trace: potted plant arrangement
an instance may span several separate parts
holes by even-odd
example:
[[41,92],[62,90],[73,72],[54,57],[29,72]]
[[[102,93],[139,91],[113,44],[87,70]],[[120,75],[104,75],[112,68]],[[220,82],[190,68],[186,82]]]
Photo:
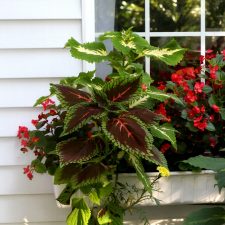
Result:
[[[196,95],[211,96],[213,92],[209,84],[203,86],[199,79],[203,78],[203,74],[197,79],[197,73],[201,74],[200,70],[186,69],[195,74],[195,80],[185,80],[186,84],[177,83],[173,80],[156,87],[151,78],[144,70],[142,63],[144,57],[153,57],[173,67],[180,62],[185,51],[173,40],[161,49],[150,45],[146,40],[128,30],[120,32],[108,32],[100,36],[98,42],[81,44],[72,38],[67,42],[66,47],[70,49],[71,55],[75,58],[92,63],[107,61],[113,70],[104,80],[96,76],[94,71],[82,72],[76,77],[70,77],[61,80],[60,84],[50,84],[50,96],[40,97],[34,106],[42,105],[43,110],[32,123],[36,129],[30,130],[26,127],[19,127],[18,136],[21,142],[23,152],[34,151],[35,159],[23,170],[29,179],[33,179],[33,173],[48,173],[53,176],[55,185],[63,185],[63,189],[56,200],[64,205],[69,205],[73,208],[67,218],[67,224],[72,225],[82,224],[86,225],[113,224],[118,225],[123,223],[123,217],[126,211],[138,204],[159,204],[158,199],[167,204],[178,200],[165,200],[171,190],[166,190],[165,186],[169,181],[174,182],[169,176],[169,170],[178,169],[178,162],[185,159],[179,167],[191,170],[196,168],[215,169],[215,162],[207,163],[211,158],[202,156],[207,153],[199,149],[190,153],[190,149],[182,148],[181,129],[189,129],[192,136],[194,131],[206,134],[206,130],[217,137],[212,121],[207,120],[207,126],[203,129],[201,125],[195,126],[195,117],[189,119],[189,110],[196,106],[203,110],[197,115],[201,117],[200,123],[211,114],[207,114],[198,103],[200,97],[192,103],[190,90]],[[222,69],[224,64],[219,65],[217,59],[210,59],[204,79],[207,79],[211,66],[215,67],[214,63],[218,64],[217,75]],[[222,117],[222,106],[215,102],[211,102],[208,108]],[[114,48],[112,51],[107,51],[104,44],[104,40],[110,40]],[[164,184],[164,188],[159,188],[161,192],[152,191],[159,186]],[[204,158],[195,158],[187,159],[190,157],[199,155]],[[136,173],[134,181],[133,176],[126,173]],[[216,106],[220,107],[221,111],[215,111]],[[183,124],[190,124],[183,127],[180,122],[181,118]],[[56,104],[51,98],[56,97]],[[197,89],[195,82],[200,83]],[[180,70],[173,74],[181,74]],[[156,172],[149,175],[150,170]]]
[[[36,129],[30,130],[23,126],[19,127],[18,136],[21,142],[21,152],[33,151],[36,157],[23,171],[29,179],[33,179],[33,172],[42,173],[48,173],[54,177],[54,184],[59,185],[63,184],[64,188],[57,199],[62,204],[72,206],[72,210],[67,219],[67,224],[122,224],[124,212],[146,199],[155,200],[152,191],[155,180],[160,176],[168,176],[169,172],[166,160],[162,153],[154,146],[154,139],[167,139],[176,149],[175,130],[171,125],[165,122],[159,122],[162,116],[152,111],[155,102],[171,98],[179,104],[183,103],[174,95],[165,93],[156,89],[151,89],[152,80],[149,75],[145,73],[141,61],[146,56],[155,57],[170,65],[175,65],[182,59],[185,49],[180,48],[175,41],[171,41],[168,45],[161,49],[151,46],[147,41],[128,30],[121,32],[109,32],[102,35],[97,42],[81,44],[72,38],[67,42],[66,46],[70,51],[73,57],[95,63],[105,61],[109,62],[113,70],[112,74],[108,75],[105,80],[94,76],[95,70],[85,73],[81,72],[79,76],[62,79],[60,84],[51,84],[49,96],[40,97],[34,106],[43,105],[43,110],[32,123]],[[136,176],[141,182],[143,186],[129,185],[119,174],[125,172],[136,172]],[[148,166],[159,172],[155,178],[150,180],[144,170]],[[115,48],[108,53],[103,42],[108,39],[111,41]],[[57,105],[50,97],[56,96],[59,102]],[[75,195],[78,191],[82,192],[82,196]]]

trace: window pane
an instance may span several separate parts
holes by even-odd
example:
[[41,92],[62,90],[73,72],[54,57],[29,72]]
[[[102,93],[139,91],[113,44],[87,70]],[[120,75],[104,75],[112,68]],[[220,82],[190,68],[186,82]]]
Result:
[[[179,67],[186,66],[191,66],[195,65],[197,66],[199,65],[200,47],[200,37],[175,37],[174,38],[182,47],[190,49],[186,52],[186,53],[183,60],[182,61],[179,65]],[[174,67],[170,67],[168,66],[164,63],[155,60],[151,60],[151,76],[152,76],[154,80],[167,80],[171,77],[170,76],[174,69]],[[151,45],[161,47],[174,37],[152,37],[150,40]]]
[[144,8],[145,4],[144,0],[95,0],[96,8],[95,6],[96,22],[96,32],[103,32],[113,30],[119,31],[125,29],[129,29],[127,28],[133,27],[133,31],[138,32],[144,32],[145,27]]
[[206,30],[209,31],[220,31],[225,30],[225,0],[206,0]]
[[150,0],[150,30],[153,31],[157,32],[170,31],[170,32],[175,31],[200,31],[200,0]]
[[225,37],[221,36],[222,37],[206,37],[206,49],[211,49],[215,52],[217,52],[221,50],[225,49]]
[[95,26],[96,32],[101,32],[110,31],[114,30],[115,16],[115,0],[95,0]]

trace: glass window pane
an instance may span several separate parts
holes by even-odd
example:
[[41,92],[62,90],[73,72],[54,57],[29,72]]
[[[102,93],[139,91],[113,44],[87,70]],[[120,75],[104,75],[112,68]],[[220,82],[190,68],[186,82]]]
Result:
[[[189,49],[186,53],[183,60],[182,61],[179,65],[178,67],[199,65],[200,47],[200,37],[175,37],[173,38],[183,47]],[[176,68],[167,66],[166,64],[157,60],[151,60],[151,76],[152,76],[154,80],[167,80],[169,79],[171,74],[174,70]],[[170,40],[174,37],[153,37],[150,40],[151,45],[156,46],[162,47],[164,45]]]
[[171,32],[176,31],[200,31],[200,0],[150,0],[150,31],[160,32],[169,31]]
[[95,7],[96,21],[96,32],[102,32],[112,30],[121,31],[119,30],[127,29],[131,27],[133,27],[133,31],[138,32],[144,32],[145,26],[145,20],[144,16],[145,14],[144,10],[145,2],[144,0],[95,0],[96,8]]
[[221,50],[225,49],[225,37],[221,36],[222,37],[206,37],[206,49],[211,49],[215,52],[221,51]]
[[225,30],[225,0],[206,0],[206,30],[209,31],[220,31]]

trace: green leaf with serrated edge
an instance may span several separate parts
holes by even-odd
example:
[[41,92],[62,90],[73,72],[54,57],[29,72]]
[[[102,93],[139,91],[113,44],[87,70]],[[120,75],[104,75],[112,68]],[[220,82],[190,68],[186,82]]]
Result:
[[74,164],[71,164],[67,165],[63,167],[58,167],[55,172],[54,177],[54,184],[60,184],[69,183],[69,182],[74,175],[75,177],[77,173],[78,174],[81,170],[81,169],[78,165]]
[[108,58],[108,53],[103,43],[101,42],[94,42],[81,44],[73,39],[72,37],[67,43],[65,47],[70,48],[70,52],[72,56],[73,57],[82,60],[84,60],[91,63],[95,62],[99,62],[106,61]]
[[172,94],[168,94],[160,90],[155,87],[152,87],[151,85],[150,89],[151,90],[147,92],[150,98],[152,98],[160,101],[164,101],[170,98],[174,100],[177,103],[181,105],[184,105],[183,101],[176,96],[177,95]]
[[61,164],[66,165],[72,163],[77,163],[86,161],[93,157],[98,151],[98,147],[101,143],[101,142],[100,138],[95,137],[97,138],[86,139],[82,139],[72,138],[61,142],[57,145],[56,150],[60,158],[60,160]]
[[157,165],[164,166],[164,167],[168,167],[166,159],[164,155],[153,145],[151,150],[151,154],[153,154],[145,159]]
[[222,119],[225,120],[225,108],[220,108],[220,109],[219,113]]
[[103,88],[103,91],[106,95],[108,99],[109,100],[113,102],[117,102],[129,100],[132,95],[137,91],[140,86],[140,76],[133,76],[131,77],[122,77],[114,79],[111,81],[106,83]]
[[149,192],[151,195],[152,191],[152,185],[149,178],[146,174],[144,170],[144,168],[142,164],[139,159],[135,156],[131,154],[130,155],[129,157],[132,164],[136,171],[137,176],[140,181],[141,181],[144,186],[145,190]]
[[101,199],[109,196],[113,191],[113,185],[111,181],[110,183],[109,183],[105,185],[99,189],[99,195]]
[[192,157],[186,160],[185,160],[181,162],[187,163],[195,167],[198,167],[203,169],[207,169],[215,171],[217,171],[221,170],[225,168],[225,159],[223,158],[215,158],[203,156],[199,155],[201,156]]
[[89,199],[95,204],[100,205],[101,201],[99,194],[96,189],[92,189],[88,196],[89,196]]
[[148,95],[144,95],[142,96],[138,95],[136,98],[135,96],[133,97],[132,98],[129,102],[129,108],[133,108],[141,105],[145,103],[149,98],[149,97]]
[[218,172],[217,173],[215,176],[216,182],[217,180],[217,185],[219,189],[220,194],[223,187],[224,189],[225,187],[225,169],[222,170]]
[[148,131],[144,123],[142,122],[137,118],[133,116],[121,117],[123,116],[115,118],[114,118],[107,121],[103,120],[102,125],[103,131],[108,138],[112,141],[113,145],[118,147],[123,150],[128,152],[132,152],[141,156],[144,157],[151,155],[150,150],[152,146],[153,139],[151,134]]
[[73,198],[72,201],[72,211],[67,218],[67,225],[87,225],[91,216],[91,212],[89,208],[85,202],[84,199],[80,198]]
[[215,131],[216,129],[214,125],[210,122],[208,120],[206,129],[209,131]]
[[69,184],[67,184],[65,188],[62,191],[57,199],[57,202],[58,200],[61,204],[68,205],[70,204],[70,200],[72,196],[76,191],[76,189],[75,189]]
[[67,112],[65,119],[65,123],[63,133],[60,135],[63,136],[73,132],[79,129],[85,125],[91,120],[94,119],[98,119],[103,116],[103,109],[97,106],[79,105],[81,104],[70,107],[69,110]]
[[103,208],[104,209],[102,209],[98,212],[97,219],[99,224],[102,225],[111,224],[112,222],[112,218],[110,217],[112,217],[109,211]]
[[74,187],[79,188],[83,187],[90,184],[94,184],[103,183],[107,181],[106,175],[110,173],[110,169],[102,164],[93,164],[86,167],[78,174],[72,178],[71,183]]
[[64,108],[65,107],[69,107],[79,103],[91,103],[92,101],[91,96],[89,93],[76,89],[72,87],[63,85],[55,84],[51,84],[51,85],[55,90],[55,92],[56,96]]
[[162,48],[154,47],[152,46],[142,51],[142,55],[149,57],[153,57],[158,59],[164,62],[168,65],[174,66],[178,64],[183,58],[184,52],[185,54],[186,49],[179,47],[175,46],[171,47],[169,44],[167,47]]
[[151,131],[152,135],[158,138],[168,140],[172,145],[175,149],[177,149],[176,138],[175,134],[176,130],[169,124],[165,124],[161,125],[152,125],[149,127]]
[[34,159],[36,160],[33,160],[31,164],[32,168],[34,168],[35,172],[40,173],[45,173],[47,171],[46,166],[38,159]]
[[186,217],[184,221],[184,225],[221,225],[225,223],[225,209],[222,207],[212,207],[210,208],[203,208],[198,210],[191,213]]

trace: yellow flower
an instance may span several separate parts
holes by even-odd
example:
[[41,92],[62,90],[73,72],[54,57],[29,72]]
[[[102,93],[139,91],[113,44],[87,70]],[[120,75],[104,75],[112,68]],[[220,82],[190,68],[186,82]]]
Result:
[[157,169],[159,172],[161,176],[166,177],[170,176],[170,172],[167,168],[162,166],[158,166]]

